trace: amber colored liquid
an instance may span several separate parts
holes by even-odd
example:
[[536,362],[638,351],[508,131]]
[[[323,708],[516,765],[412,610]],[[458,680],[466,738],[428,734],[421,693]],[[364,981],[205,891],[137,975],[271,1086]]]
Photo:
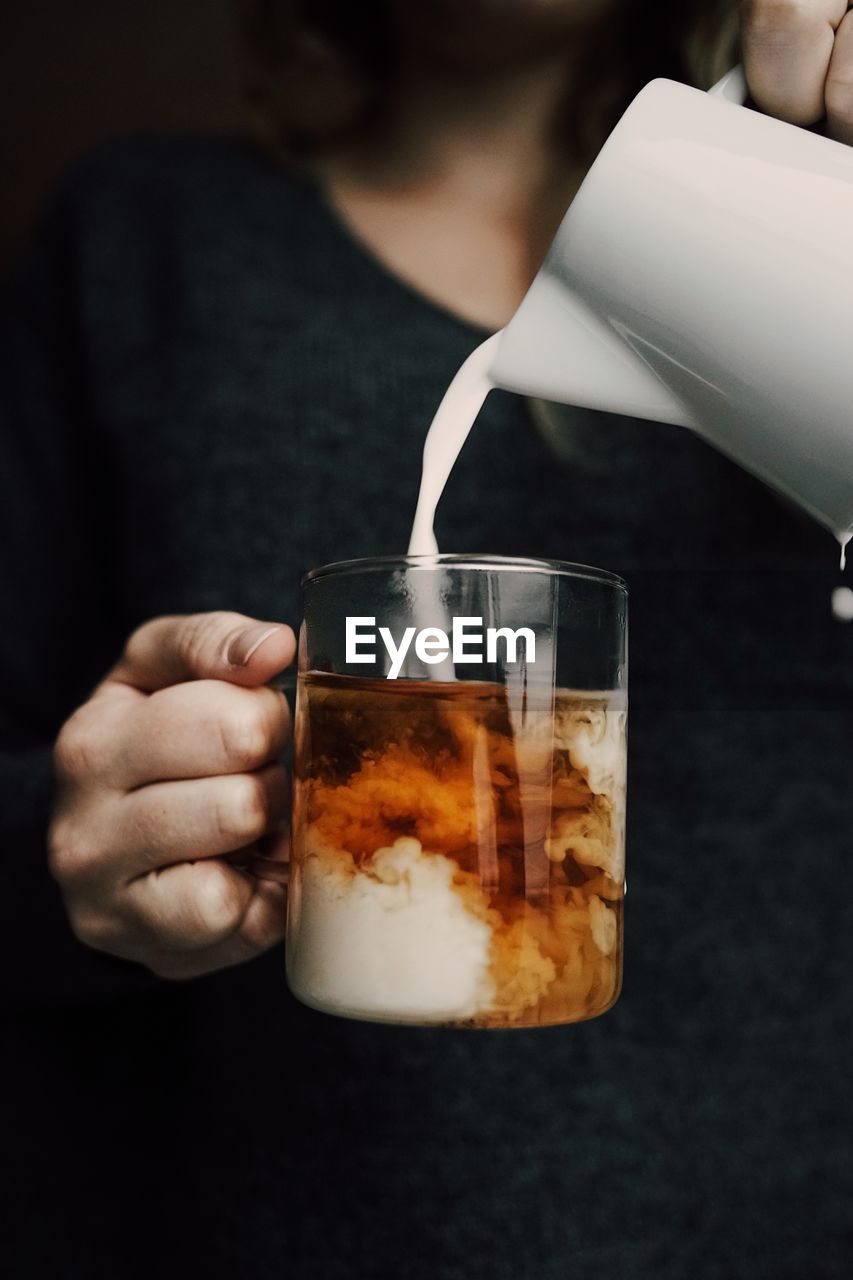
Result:
[[[350,995],[338,1003],[311,991],[308,978],[295,991],[310,1003],[355,1017],[496,1028],[537,1026],[588,1019],[607,1010],[618,996],[621,981],[624,813],[624,700],[621,695],[549,690],[543,706],[525,699],[517,706],[504,686],[473,682],[379,681],[312,673],[300,678],[296,739],[293,871],[297,897],[308,858],[316,886],[324,875],[336,876],[337,910],[347,886],[387,894],[401,891],[392,878],[377,884],[374,863],[377,852],[405,839],[419,861],[441,858],[473,937],[485,939],[478,994],[462,1014],[401,1014],[394,1004],[377,1009]],[[292,945],[297,956],[308,955],[313,941],[297,920]],[[367,945],[379,937],[382,915],[366,935]],[[334,916],[339,937],[344,915]]]

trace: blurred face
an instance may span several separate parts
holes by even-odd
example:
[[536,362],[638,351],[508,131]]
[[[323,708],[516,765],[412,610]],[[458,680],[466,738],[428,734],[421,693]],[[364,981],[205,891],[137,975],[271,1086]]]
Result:
[[623,4],[626,0],[392,0],[391,9],[399,41],[407,56],[435,67],[481,69],[511,68],[550,55],[559,55],[561,42],[570,51],[574,38],[592,31]]

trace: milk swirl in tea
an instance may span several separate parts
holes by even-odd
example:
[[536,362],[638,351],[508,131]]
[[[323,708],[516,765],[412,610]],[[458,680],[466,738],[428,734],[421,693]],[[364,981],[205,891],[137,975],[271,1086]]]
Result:
[[625,696],[557,692],[551,716],[519,736],[514,728],[505,687],[479,682],[383,681],[313,673],[300,681],[294,819],[294,876],[288,959],[291,984],[300,999],[331,1012],[376,1020],[492,1027],[537,1026],[589,1018],[609,1008],[618,995],[621,972],[621,919],[624,874]]

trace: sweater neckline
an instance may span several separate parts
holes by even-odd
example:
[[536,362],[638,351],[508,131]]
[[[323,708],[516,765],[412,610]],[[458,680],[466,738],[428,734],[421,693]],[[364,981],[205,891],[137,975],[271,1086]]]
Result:
[[338,209],[319,180],[312,175],[303,171],[295,174],[296,179],[304,184],[307,193],[333,236],[344,245],[348,253],[374,276],[388,292],[392,292],[445,323],[449,323],[471,340],[472,347],[485,341],[494,331],[458,315],[451,309],[420,291],[416,286],[397,274],[354,230]]

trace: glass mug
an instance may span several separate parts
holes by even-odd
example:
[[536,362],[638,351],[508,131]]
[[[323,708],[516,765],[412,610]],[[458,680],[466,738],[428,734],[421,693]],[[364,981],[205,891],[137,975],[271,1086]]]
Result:
[[352,1018],[393,1023],[491,1028],[544,1026],[590,1019],[611,1007],[620,991],[623,926],[627,684],[627,590],[621,579],[605,571],[560,562],[445,555],[349,561],[316,569],[305,577],[297,691],[291,873],[287,937],[287,976],[294,995],[313,1008]]

